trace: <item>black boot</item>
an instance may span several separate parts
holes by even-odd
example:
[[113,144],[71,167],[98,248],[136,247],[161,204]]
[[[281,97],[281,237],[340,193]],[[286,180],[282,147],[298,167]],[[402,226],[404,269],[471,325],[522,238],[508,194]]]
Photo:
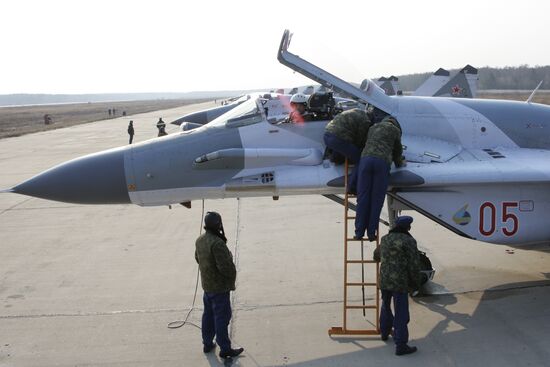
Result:
[[222,358],[226,359],[230,358],[235,357],[241,354],[244,350],[243,348],[240,348],[236,349],[231,349],[227,351],[223,352],[224,351],[220,351],[219,356]]
[[396,346],[396,350],[395,354],[399,356],[402,355],[404,355],[411,354],[417,351],[417,347],[411,347],[405,344],[405,345],[397,347]]

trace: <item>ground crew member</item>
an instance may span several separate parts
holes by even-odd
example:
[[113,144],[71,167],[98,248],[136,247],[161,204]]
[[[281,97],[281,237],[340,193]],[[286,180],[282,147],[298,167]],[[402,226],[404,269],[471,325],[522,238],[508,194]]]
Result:
[[[401,216],[396,219],[394,228],[382,238],[380,246],[374,252],[374,261],[381,261],[380,270],[380,285],[382,296],[382,303],[380,317],[381,340],[386,341],[393,328],[393,337],[396,347],[395,355],[403,355],[416,352],[417,348],[408,345],[408,329],[407,325],[409,321],[408,293],[420,290],[420,263],[416,241],[409,232],[413,218],[409,216]],[[394,304],[394,313],[392,315],[391,304],[392,297]]]
[[204,353],[208,353],[214,349],[216,345],[213,340],[215,336],[220,349],[220,358],[231,358],[237,356],[243,352],[244,348],[232,349],[228,331],[228,327],[232,314],[230,300],[230,291],[235,290],[236,270],[231,253],[226,244],[227,240],[225,236],[221,216],[215,212],[207,212],[204,219],[205,231],[196,241],[195,259],[199,265],[202,286],[204,291],[203,299],[204,307],[202,318],[202,336]]
[[379,123],[373,125],[369,128],[366,145],[362,152],[358,170],[358,182],[357,189],[358,195],[355,225],[355,239],[363,238],[366,229],[369,241],[375,241],[380,214],[384,201],[389,179],[389,174],[392,161],[395,162],[396,167],[401,167],[405,165],[402,155],[401,132],[400,125],[394,117],[388,115]]
[[332,152],[332,161],[336,163],[342,163],[346,157],[350,163],[355,165],[352,169],[348,184],[348,192],[355,193],[357,185],[357,166],[360,160],[361,152],[365,145],[369,128],[372,124],[366,112],[359,109],[352,109],[339,114],[331,121],[327,125],[325,130],[324,139],[325,144]]
[[168,134],[166,133],[165,129],[166,125],[162,118],[159,118],[159,120],[156,125],[159,131],[158,132],[158,137],[164,136]]
[[129,123],[127,131],[129,135],[129,144],[132,144],[133,140],[134,132],[133,121],[132,119]]
[[286,122],[297,123],[302,123],[306,121],[311,121],[311,115],[306,112],[308,98],[305,94],[297,93],[292,96],[290,100],[290,106],[292,110],[288,117]]

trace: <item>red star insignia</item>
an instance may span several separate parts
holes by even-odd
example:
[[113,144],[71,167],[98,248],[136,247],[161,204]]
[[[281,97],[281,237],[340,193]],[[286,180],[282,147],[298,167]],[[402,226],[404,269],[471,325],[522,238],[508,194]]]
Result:
[[458,95],[462,92],[462,88],[459,87],[459,85],[456,85],[452,87],[451,90],[452,95]]

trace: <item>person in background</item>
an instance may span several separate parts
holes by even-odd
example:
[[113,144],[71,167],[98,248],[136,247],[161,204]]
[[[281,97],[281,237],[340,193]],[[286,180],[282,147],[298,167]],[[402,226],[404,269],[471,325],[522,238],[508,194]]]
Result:
[[166,130],[165,132],[166,125],[162,118],[159,118],[159,120],[156,125],[156,126],[158,130],[158,137],[164,136],[167,135]]
[[132,144],[133,140],[134,132],[133,121],[132,119],[129,123],[127,131],[129,135],[129,144]]

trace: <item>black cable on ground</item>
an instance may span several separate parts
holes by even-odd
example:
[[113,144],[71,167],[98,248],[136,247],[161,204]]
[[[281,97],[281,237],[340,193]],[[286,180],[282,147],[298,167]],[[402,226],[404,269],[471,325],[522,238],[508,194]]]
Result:
[[[190,309],[183,320],[179,320],[171,322],[167,325],[168,328],[173,329],[179,328],[187,324],[195,327],[201,330],[201,327],[193,323],[188,321],[188,319],[191,313],[195,308],[195,304],[198,291],[199,277],[200,274],[198,265],[197,264],[196,282],[193,299],[191,308]],[[204,198],[202,202],[201,223],[200,224],[199,237],[202,233],[204,216]]]

